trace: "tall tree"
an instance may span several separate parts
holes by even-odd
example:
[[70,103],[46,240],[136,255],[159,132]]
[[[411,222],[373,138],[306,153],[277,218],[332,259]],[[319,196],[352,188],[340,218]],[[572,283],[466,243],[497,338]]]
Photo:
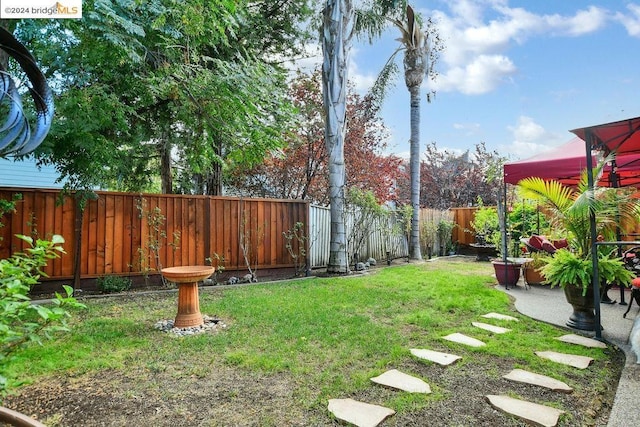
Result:
[[344,139],[346,112],[347,70],[353,32],[354,11],[352,1],[344,0],[328,0],[324,13],[322,47],[323,45],[323,102],[325,109],[325,140],[328,157],[329,191],[331,226],[330,253],[328,268],[329,273],[344,273],[348,272],[347,236],[344,217],[345,201],[345,182]]
[[344,273],[348,272],[347,241],[344,216],[345,200],[345,182],[344,137],[346,117],[346,97],[348,77],[348,63],[353,32],[368,34],[370,38],[380,34],[384,26],[384,17],[395,9],[399,1],[382,0],[366,2],[363,9],[356,11],[352,0],[327,0],[323,12],[322,37],[323,59],[322,73],[323,79],[323,102],[325,113],[325,140],[329,162],[329,194],[331,213],[330,257],[327,270],[331,273]]
[[[461,154],[437,147],[436,143],[432,142],[426,146],[421,163],[421,179],[420,202],[421,206],[437,209],[475,205],[480,197],[485,205],[496,205],[497,201],[501,168],[506,158],[501,156],[495,151],[489,151],[484,143],[477,143],[474,149]],[[410,182],[399,181],[399,187],[400,197],[403,202],[410,200]]]
[[[162,170],[165,191],[175,189],[170,180],[175,169],[175,155],[181,155],[181,167],[191,172],[189,177],[202,176],[209,183],[206,192],[219,192],[222,168],[229,169],[260,160],[263,154],[282,145],[281,129],[286,128],[289,116],[284,72],[267,61],[257,42],[263,35],[248,32],[246,24],[260,21],[261,6],[272,8],[267,2],[232,1],[206,2],[202,0],[133,2],[126,0],[87,0],[83,5],[85,16],[83,20],[23,21],[18,28],[20,34],[49,57],[47,73],[56,76],[59,118],[41,154],[43,161],[53,161],[74,186],[82,187],[100,185],[132,190],[140,189]],[[270,52],[277,52],[276,38],[285,38],[293,33],[281,33],[270,38]],[[283,20],[272,16],[259,27],[266,32],[270,22],[282,24]],[[305,0],[288,0],[286,10],[292,5],[307,5]],[[295,27],[297,16],[284,31]]]
[[[244,169],[232,175],[230,184],[237,189],[240,194],[267,197],[302,199],[324,205],[328,204],[327,183],[327,159],[323,135],[323,116],[320,71],[308,75],[300,74],[291,84],[290,95],[298,112],[296,128],[287,137],[287,146],[266,159],[263,163],[249,170]],[[400,159],[393,156],[383,156],[382,152],[386,146],[386,133],[379,114],[379,105],[369,96],[361,96],[350,89],[347,98],[347,126],[345,136],[345,161],[346,187],[372,191],[380,203],[395,198],[395,180]]]
[[[437,33],[431,21],[427,21],[427,30],[423,31],[412,7],[407,5],[405,15],[402,20],[398,19],[391,20],[401,33],[401,46],[391,56],[379,76],[373,90],[376,95],[383,98],[390,78],[397,73],[397,66],[394,60],[397,53],[404,51],[404,80],[410,95],[410,164],[412,216],[409,253],[412,259],[421,259],[420,238],[420,109],[421,102],[420,88],[425,76],[430,77],[435,77],[434,66],[438,51],[442,49]],[[430,100],[429,94],[426,100]]]

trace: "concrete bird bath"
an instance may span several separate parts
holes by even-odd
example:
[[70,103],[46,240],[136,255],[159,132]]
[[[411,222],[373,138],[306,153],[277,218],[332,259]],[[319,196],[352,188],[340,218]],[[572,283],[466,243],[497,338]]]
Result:
[[168,280],[178,284],[178,312],[174,323],[174,327],[181,328],[204,325],[204,321],[199,306],[199,296],[197,283],[211,276],[214,272],[216,268],[209,266],[184,266],[165,268],[161,270],[162,275]]

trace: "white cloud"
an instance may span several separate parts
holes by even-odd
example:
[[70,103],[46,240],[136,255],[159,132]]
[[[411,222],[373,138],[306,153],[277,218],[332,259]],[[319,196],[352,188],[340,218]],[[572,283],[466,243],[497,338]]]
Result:
[[615,15],[615,19],[619,21],[626,29],[629,35],[636,37],[640,37],[640,5],[634,4],[627,4],[627,8],[631,14],[627,15],[619,12]]
[[356,92],[362,93],[366,93],[372,87],[376,80],[377,76],[371,73],[366,74],[362,74],[360,71],[356,60],[358,52],[357,48],[352,48],[350,61],[349,62],[348,78],[349,82],[353,84]]
[[468,95],[477,95],[489,92],[494,89],[507,78],[516,73],[516,67],[510,59],[504,56],[496,55],[481,55],[463,67],[455,67],[450,69],[444,74],[439,75],[435,81],[429,84],[437,91],[458,91]]
[[500,152],[508,153],[518,158],[527,158],[539,153],[550,150],[555,146],[562,142],[561,138],[557,135],[544,129],[545,128],[535,122],[533,118],[526,116],[520,116],[517,121],[516,125],[507,127],[513,136],[513,141],[509,144],[505,144],[500,147]]
[[464,136],[473,136],[478,134],[481,129],[481,125],[478,123],[454,123],[453,126],[454,129],[462,132]]
[[568,24],[565,30],[568,35],[577,36],[594,32],[602,28],[605,24],[608,18],[606,11],[591,5],[587,10],[579,11],[574,16],[567,20],[561,19],[560,28],[562,28],[567,24]]
[[[514,43],[521,44],[532,37],[539,36],[578,36],[596,31],[604,26],[609,18],[608,11],[594,6],[578,11],[571,15],[539,15],[520,8],[509,7],[509,0],[455,0],[450,2],[448,11],[436,10],[421,10],[422,15],[433,17],[444,45],[444,49],[441,53],[441,61],[436,66],[440,73],[434,85],[437,90],[458,91],[465,94],[476,95],[486,93],[495,89],[517,71],[517,66],[508,55],[508,51]],[[635,11],[638,30],[640,34],[640,7]]]

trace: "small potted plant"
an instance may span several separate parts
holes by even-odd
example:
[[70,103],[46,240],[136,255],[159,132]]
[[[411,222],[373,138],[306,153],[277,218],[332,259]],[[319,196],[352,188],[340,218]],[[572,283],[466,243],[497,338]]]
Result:
[[531,254],[531,260],[527,262],[523,265],[523,273],[524,279],[526,284],[531,285],[537,285],[545,283],[545,277],[541,272],[541,268],[547,264],[548,260],[547,261],[548,255],[539,252],[535,252]]
[[[639,210],[638,200],[632,197],[634,193],[625,189],[594,186],[593,192],[588,191],[585,173],[577,188],[568,187],[557,181],[546,181],[536,177],[523,179],[519,184],[519,188],[526,196],[537,199],[545,205],[545,211],[550,214],[550,225],[558,232],[564,233],[567,237],[568,247],[556,251],[554,255],[545,258],[545,264],[540,270],[549,285],[562,287],[568,302],[572,305],[574,311],[566,325],[579,329],[588,330],[595,330],[592,247],[590,221],[590,213],[594,213],[597,235],[607,241],[615,240],[615,233],[630,230],[635,223]],[[615,282],[622,286],[629,286],[634,275],[625,268],[623,262],[615,257],[611,247],[600,246],[597,258],[597,264],[600,280],[603,284]]]

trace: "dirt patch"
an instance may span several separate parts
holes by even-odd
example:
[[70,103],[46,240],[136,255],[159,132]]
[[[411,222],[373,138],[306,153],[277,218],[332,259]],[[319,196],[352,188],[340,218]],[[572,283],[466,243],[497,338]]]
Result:
[[[91,375],[50,378],[40,383],[22,387],[18,394],[7,398],[4,405],[39,419],[49,426],[168,426],[326,426],[339,425],[326,410],[327,401],[309,405],[301,396],[319,395],[322,385],[317,383],[317,390],[303,390],[285,373],[270,375],[254,373],[223,365],[211,368],[206,374],[174,367],[159,372],[149,369],[133,372],[110,370]],[[477,357],[471,362],[445,367],[408,358],[398,369],[428,379],[433,391],[429,404],[423,409],[412,411],[402,410],[383,424],[398,426],[523,426],[527,424],[493,409],[485,400],[486,394],[506,394],[541,403],[553,404],[567,411],[561,420],[560,426],[606,426],[614,397],[619,370],[604,393],[594,393],[592,380],[578,375],[567,380],[576,390],[571,394],[564,394],[506,380],[501,377],[513,368],[516,361],[486,355]],[[387,388],[373,385],[351,396],[339,396],[379,404],[397,399],[401,393]],[[611,349],[613,366],[623,367],[624,357],[620,351]],[[596,365],[589,368],[595,370],[604,367]]]

